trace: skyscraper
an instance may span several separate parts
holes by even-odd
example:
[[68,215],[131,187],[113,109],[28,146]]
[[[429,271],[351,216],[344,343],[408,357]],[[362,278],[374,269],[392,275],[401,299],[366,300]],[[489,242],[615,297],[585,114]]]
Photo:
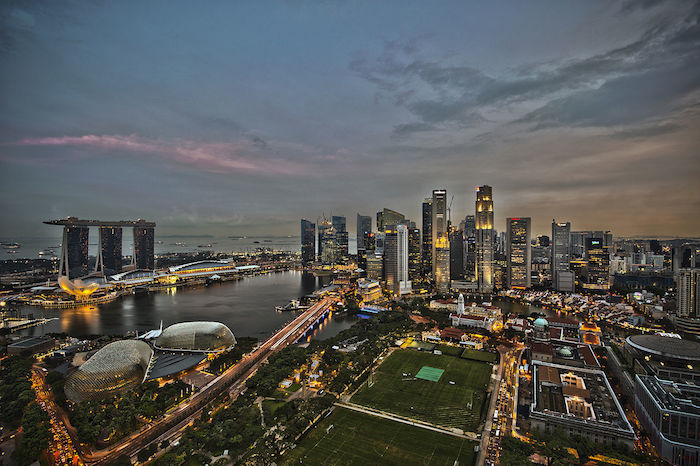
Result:
[[416,286],[419,281],[420,283],[421,271],[421,233],[420,229],[414,227],[408,229],[408,268],[409,280],[412,282],[412,286]]
[[315,224],[307,219],[301,219],[301,259],[302,265],[307,265],[315,261]]
[[465,217],[464,224],[464,251],[465,279],[468,281],[476,281],[476,240],[475,215],[469,215]]
[[103,275],[108,274],[120,273],[122,266],[122,227],[102,226],[99,229],[99,245],[98,256],[96,264],[96,270],[99,270]]
[[571,252],[571,222],[562,223],[558,223],[553,219],[552,224],[551,249],[551,259],[550,263],[552,282],[552,286],[555,290],[571,292],[574,291],[573,286],[573,275],[570,270]]
[[358,212],[357,217],[357,233],[356,235],[357,249],[366,249],[365,239],[368,234],[372,232],[372,218],[369,216],[360,215]]
[[134,257],[134,262],[136,269],[153,270],[154,268],[154,228],[134,226],[133,231]]
[[588,280],[584,287],[590,289],[607,290],[610,286],[610,258],[609,249],[604,244],[604,240],[598,237],[590,237],[586,239],[586,253],[588,260]]
[[519,218],[506,218],[506,247],[507,269],[507,288],[529,288],[531,284],[531,218],[527,217]]
[[485,185],[477,189],[476,209],[475,216],[476,238],[476,264],[478,288],[481,293],[489,293],[493,291],[494,277],[494,230],[492,187]]
[[[433,276],[436,276],[436,266],[435,262],[436,252],[436,246],[438,239],[443,238],[447,239],[447,192],[443,189],[438,190],[433,190],[432,197],[432,237],[431,244],[432,250]],[[446,240],[444,244],[448,244]],[[449,263],[449,255],[448,257],[448,265]]]
[[422,249],[421,253],[422,269],[422,274],[426,277],[432,273],[432,198],[425,198],[422,204]]
[[435,247],[435,259],[434,263],[435,275],[434,273],[436,287],[439,292],[446,293],[450,290],[450,247],[448,237],[447,235],[442,235],[436,240]]
[[87,275],[88,269],[88,249],[89,227],[66,225],[65,224],[63,234],[62,253],[59,268],[59,275],[63,275],[67,276],[71,279]]
[[336,257],[336,253],[335,230],[332,223],[325,217],[318,222],[318,257],[323,265],[331,265],[335,263]]
[[399,294],[401,295],[406,294],[411,292],[411,286],[412,286],[409,275],[409,231],[406,225],[401,224],[396,227],[397,235],[397,256],[398,274]]
[[342,216],[332,216],[332,224],[335,236],[334,240],[335,242],[335,254],[334,263],[345,264],[348,262],[349,255],[348,246],[348,234],[346,226],[346,217]]
[[450,280],[464,280],[464,257],[465,259],[464,248],[465,243],[464,241],[463,230],[453,230],[449,232],[450,258]]
[[382,231],[386,228],[392,225],[396,225],[400,223],[405,219],[404,215],[398,212],[385,208],[384,207],[383,211],[377,212],[377,227],[378,231]]

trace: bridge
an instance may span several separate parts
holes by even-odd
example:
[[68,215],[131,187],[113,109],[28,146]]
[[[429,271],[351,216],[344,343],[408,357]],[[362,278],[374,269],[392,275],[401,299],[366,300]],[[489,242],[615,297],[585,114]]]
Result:
[[298,316],[261,344],[253,351],[236,364],[208,384],[186,402],[164,417],[144,427],[110,448],[94,452],[83,451],[81,455],[84,462],[91,465],[110,464],[122,455],[133,456],[154,442],[160,442],[164,439],[172,438],[189,425],[198,417],[210,402],[227,391],[235,397],[240,393],[246,380],[256,372],[259,366],[271,356],[286,347],[297,342],[330,311],[334,301],[331,297],[326,297]]

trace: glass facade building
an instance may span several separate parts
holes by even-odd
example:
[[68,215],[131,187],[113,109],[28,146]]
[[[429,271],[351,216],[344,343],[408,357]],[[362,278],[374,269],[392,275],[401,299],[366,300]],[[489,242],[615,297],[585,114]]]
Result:
[[506,286],[509,288],[529,288],[531,284],[531,218],[527,217],[521,218],[506,218],[506,248],[507,270],[507,279]]
[[315,224],[307,219],[301,219],[301,261],[303,265],[307,265],[315,261]]
[[134,262],[137,269],[154,270],[154,228],[142,227],[134,227],[133,232],[134,258]]
[[476,249],[476,267],[478,287],[479,291],[485,293],[493,292],[494,282],[494,214],[492,192],[492,187],[485,185],[478,188],[475,209]]

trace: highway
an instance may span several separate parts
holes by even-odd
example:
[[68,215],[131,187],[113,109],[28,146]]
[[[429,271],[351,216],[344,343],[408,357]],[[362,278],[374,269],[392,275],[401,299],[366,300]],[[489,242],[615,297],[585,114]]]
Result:
[[227,391],[235,396],[241,391],[246,379],[254,374],[259,366],[273,354],[298,341],[304,334],[332,305],[334,301],[332,298],[324,298],[294,319],[239,362],[205,386],[188,400],[166,416],[149,424],[108,449],[84,454],[82,459],[86,464],[95,465],[109,464],[122,455],[132,456],[153,443],[174,437],[198,417],[206,406],[217,397]]

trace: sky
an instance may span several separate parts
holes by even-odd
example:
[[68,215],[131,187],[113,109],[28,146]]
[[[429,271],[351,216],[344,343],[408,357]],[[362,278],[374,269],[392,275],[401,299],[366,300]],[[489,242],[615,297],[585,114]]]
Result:
[[69,216],[107,220],[142,218],[157,222],[157,234],[299,235],[299,218],[347,215],[349,232],[354,232],[356,213],[373,216],[384,207],[399,211],[420,224],[420,205],[433,189],[448,189],[453,223],[474,212],[475,188],[486,183],[493,187],[496,228],[502,230],[507,216],[532,217],[534,234],[550,233],[552,219],[572,222],[572,230],[610,230],[616,235],[700,236],[700,3],[693,1],[408,1],[288,1],[170,2],[3,1],[0,5],[0,149],[0,237],[17,240],[26,235],[54,237],[58,232],[41,221]]

